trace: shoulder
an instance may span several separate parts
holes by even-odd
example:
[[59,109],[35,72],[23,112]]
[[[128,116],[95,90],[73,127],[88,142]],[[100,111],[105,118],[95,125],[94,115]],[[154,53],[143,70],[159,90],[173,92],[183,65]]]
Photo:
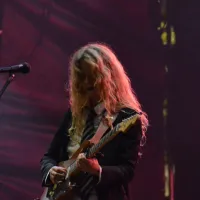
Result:
[[119,112],[120,114],[127,115],[133,115],[138,113],[134,110],[134,109],[126,107],[127,108],[122,108]]
[[118,114],[121,119],[125,119],[136,115],[138,116],[138,121],[140,118],[140,113],[139,113],[133,109],[131,108],[129,108],[125,107],[127,108],[122,108],[119,112]]
[[131,123],[132,125],[130,129],[134,132],[135,132],[135,131],[139,133],[139,135],[141,135],[142,129],[141,115],[142,114],[137,112],[133,109],[129,108],[122,108],[119,112],[118,116],[119,122],[118,120],[119,124],[121,122],[126,124],[127,123]]

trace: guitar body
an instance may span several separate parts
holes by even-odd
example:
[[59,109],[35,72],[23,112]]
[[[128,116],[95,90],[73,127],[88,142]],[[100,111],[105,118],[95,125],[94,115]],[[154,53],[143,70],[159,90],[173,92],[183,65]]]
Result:
[[74,199],[74,198],[77,194],[75,190],[71,189],[68,188],[68,189],[64,191],[65,190],[60,191],[52,196],[48,196],[49,190],[49,188],[45,188],[41,197],[40,196],[40,200],[69,200]]
[[[88,179],[83,172],[81,172],[77,169],[76,169],[72,172],[70,173],[70,177],[66,177],[65,181],[62,182],[54,185],[48,188],[45,188],[41,197],[40,196],[40,200],[71,200],[78,193],[80,188],[84,185],[87,179]],[[73,155],[69,160],[58,163],[60,164],[58,165],[64,167],[68,170],[66,171],[70,171],[70,167],[71,167],[73,163],[75,163],[77,158],[79,154],[84,152],[93,145],[92,144],[90,141],[85,141]]]
[[45,188],[43,193],[39,200],[68,200],[75,199],[73,198],[77,195],[76,194],[74,190],[67,191],[65,194],[64,192],[59,194],[60,195],[56,195],[53,197],[47,197],[48,193],[48,188]]

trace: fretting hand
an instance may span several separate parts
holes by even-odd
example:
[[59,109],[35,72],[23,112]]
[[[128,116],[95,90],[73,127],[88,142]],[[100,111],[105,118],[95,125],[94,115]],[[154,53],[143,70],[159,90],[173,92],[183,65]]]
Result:
[[84,172],[87,172],[91,174],[99,176],[97,175],[99,175],[100,167],[100,166],[97,159],[95,158],[93,158],[87,159],[83,153],[79,154],[79,155],[77,159],[77,165],[80,170]]

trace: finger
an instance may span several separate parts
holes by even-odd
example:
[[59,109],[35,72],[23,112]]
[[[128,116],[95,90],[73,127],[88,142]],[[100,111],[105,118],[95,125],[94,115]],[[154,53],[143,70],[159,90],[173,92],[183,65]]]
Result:
[[67,174],[65,173],[59,173],[53,170],[49,172],[51,173],[50,174],[54,177],[57,177],[55,176],[59,177],[63,177]]
[[81,158],[86,158],[84,153],[81,153]]
[[80,164],[83,159],[85,159],[83,154],[82,153],[78,155],[76,162],[77,167],[80,168]]
[[82,153],[78,155],[77,159],[80,159],[85,158],[85,154],[83,153]]
[[89,160],[84,156],[86,155],[82,156],[78,159],[81,160]]
[[56,173],[56,175],[54,176],[59,177],[65,177],[65,173]]
[[56,172],[54,171],[50,171],[50,175],[54,177],[56,174]]
[[67,171],[66,168],[58,166],[57,166],[52,170],[55,170],[57,172],[61,172],[62,173]]
[[55,167],[53,167],[53,169],[52,167],[50,171],[58,173],[66,173],[67,170],[65,168],[63,169]]
[[61,182],[65,180],[65,176],[58,174],[54,174],[56,175],[50,176],[51,177],[51,181],[52,179],[54,183],[56,183]]

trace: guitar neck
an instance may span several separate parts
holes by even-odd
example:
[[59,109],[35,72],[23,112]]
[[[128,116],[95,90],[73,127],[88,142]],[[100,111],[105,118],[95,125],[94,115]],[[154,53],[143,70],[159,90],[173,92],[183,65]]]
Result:
[[91,147],[86,154],[87,159],[88,158],[91,158],[92,157],[102,149],[102,147],[110,141],[119,134],[119,131],[117,131],[117,126],[115,127],[110,131],[102,138],[101,139],[99,142]]

